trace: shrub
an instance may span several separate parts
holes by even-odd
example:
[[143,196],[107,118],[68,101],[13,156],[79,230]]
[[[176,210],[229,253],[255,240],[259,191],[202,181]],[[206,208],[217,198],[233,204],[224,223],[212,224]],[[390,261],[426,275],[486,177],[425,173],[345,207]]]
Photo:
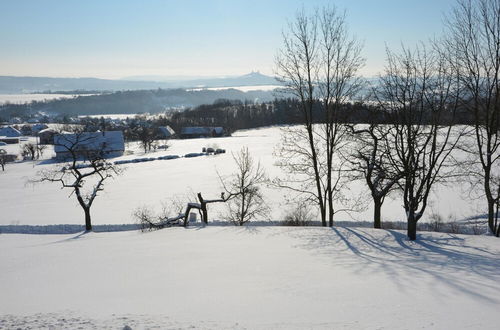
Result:
[[283,226],[308,226],[312,225],[312,221],[313,213],[310,206],[305,203],[300,203],[287,212],[284,217],[284,221],[282,223]]

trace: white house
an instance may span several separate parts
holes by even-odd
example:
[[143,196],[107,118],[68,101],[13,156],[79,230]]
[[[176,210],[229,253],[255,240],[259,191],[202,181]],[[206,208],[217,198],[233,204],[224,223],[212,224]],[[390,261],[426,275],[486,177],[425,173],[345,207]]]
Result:
[[54,136],[54,149],[57,159],[66,159],[72,157],[72,152],[81,157],[86,157],[98,154],[107,157],[117,157],[122,155],[125,149],[124,143],[124,139],[122,131],[107,131],[103,132],[89,132],[65,134],[59,134]]

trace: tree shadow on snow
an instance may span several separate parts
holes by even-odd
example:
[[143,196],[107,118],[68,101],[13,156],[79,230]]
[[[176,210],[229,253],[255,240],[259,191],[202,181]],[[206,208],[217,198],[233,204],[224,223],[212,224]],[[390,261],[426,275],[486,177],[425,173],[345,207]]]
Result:
[[[361,274],[379,272],[386,274],[399,289],[413,291],[413,286],[408,284],[415,281],[432,286],[437,293],[442,285],[490,303],[500,303],[496,296],[500,287],[500,254],[498,250],[494,251],[484,247],[474,245],[472,236],[468,239],[452,234],[433,235],[432,233],[419,234],[416,241],[409,241],[405,233],[393,230],[377,230],[357,228],[333,227],[330,232],[318,231],[305,232],[301,239],[305,242],[297,247],[313,250],[315,254],[319,254],[326,257],[335,264]],[[485,292],[484,288],[492,295],[486,295],[480,292]],[[434,281],[428,282],[429,275]],[[356,257],[353,261],[352,255]]]

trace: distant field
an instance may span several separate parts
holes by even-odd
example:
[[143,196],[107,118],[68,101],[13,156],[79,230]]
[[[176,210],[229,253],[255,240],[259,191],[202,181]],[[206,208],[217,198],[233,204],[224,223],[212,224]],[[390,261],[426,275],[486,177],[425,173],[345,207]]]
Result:
[[[275,127],[238,131],[231,137],[179,140],[170,141],[171,146],[168,150],[154,152],[144,155],[136,143],[130,143],[126,148],[132,153],[113,160],[121,160],[148,157],[156,157],[201,152],[203,147],[215,146],[228,150],[225,154],[192,158],[183,158],[126,164],[124,174],[115,180],[107,182],[104,190],[96,200],[92,209],[93,221],[95,225],[108,224],[134,223],[131,213],[138,207],[145,205],[158,208],[171,197],[191,197],[199,191],[207,198],[219,197],[221,190],[217,172],[224,176],[234,172],[235,167],[231,154],[237,152],[243,146],[247,146],[253,157],[261,162],[270,178],[280,175],[280,170],[274,164],[276,160],[273,152],[280,142],[280,129]],[[27,180],[35,175],[37,171],[54,165],[29,162],[8,164],[5,172],[0,172],[0,224],[30,224],[34,225],[53,224],[83,224],[83,214],[73,195],[68,199],[69,191],[63,190],[56,184],[41,184],[33,187],[25,184]],[[485,213],[485,209],[480,200],[472,200],[456,186],[437,186],[430,199],[431,202],[422,221],[426,221],[432,213],[440,214],[445,221],[459,219]],[[348,214],[340,213],[336,216],[337,220],[369,221],[372,217],[371,201],[364,183],[359,181],[350,183],[348,196],[365,195],[366,209],[362,212]],[[274,220],[282,220],[287,208],[285,201],[290,195],[289,191],[264,187],[266,202],[273,208],[268,217]],[[400,198],[394,195],[394,199],[387,199],[382,210],[383,219],[389,221],[404,220],[404,212]],[[219,219],[225,205],[209,205],[209,215],[210,219]],[[52,151],[47,149],[46,156],[50,158]]]

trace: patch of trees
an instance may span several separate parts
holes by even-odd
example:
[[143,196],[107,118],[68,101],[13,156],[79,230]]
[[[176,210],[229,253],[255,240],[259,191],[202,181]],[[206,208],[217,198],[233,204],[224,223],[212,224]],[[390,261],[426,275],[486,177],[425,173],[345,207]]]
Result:
[[158,215],[154,214],[149,208],[145,207],[138,208],[134,211],[133,215],[143,231],[159,229],[176,225],[180,225],[187,226],[189,223],[191,211],[196,210],[199,212],[202,222],[208,224],[209,219],[208,214],[208,205],[214,203],[225,203],[227,206],[227,211],[224,216],[228,220],[234,224],[241,226],[258,216],[267,214],[269,209],[265,202],[261,190],[261,186],[266,182],[266,175],[259,163],[255,163],[247,148],[242,148],[238,153],[233,155],[233,159],[236,166],[236,170],[233,175],[226,177],[219,176],[220,181],[224,192],[221,193],[220,198],[206,200],[200,192],[196,196],[197,202],[185,202],[185,209],[180,201],[171,201],[169,206],[164,204],[162,212]]
[[[300,11],[283,36],[283,44],[277,57],[276,70],[288,93],[293,94],[298,101],[300,125],[283,130],[281,147],[278,151],[279,165],[289,175],[275,179],[274,185],[294,191],[299,201],[316,204],[323,226],[333,226],[333,217],[340,205],[353,202],[342,200],[342,191],[346,189],[345,180],[362,177],[369,188],[374,205],[374,227],[380,228],[381,207],[386,196],[398,189],[406,216],[409,240],[416,240],[417,223],[426,211],[430,192],[436,184],[458,175],[461,168],[468,164],[470,172],[464,177],[483,186],[488,209],[488,223],[492,233],[500,237],[500,222],[498,216],[500,201],[500,153],[498,133],[500,126],[499,78],[500,70],[500,2],[496,0],[462,0],[448,20],[448,33],[443,39],[409,48],[404,46],[398,51],[387,50],[386,67],[372,91],[371,106],[361,106],[362,112],[346,111],[364,84],[357,73],[365,61],[360,55],[361,46],[347,31],[344,14],[334,7],[324,8],[310,15]],[[461,145],[461,137],[468,132],[457,124],[472,125],[477,147]],[[467,161],[455,159],[451,154],[459,147],[471,154]]]

